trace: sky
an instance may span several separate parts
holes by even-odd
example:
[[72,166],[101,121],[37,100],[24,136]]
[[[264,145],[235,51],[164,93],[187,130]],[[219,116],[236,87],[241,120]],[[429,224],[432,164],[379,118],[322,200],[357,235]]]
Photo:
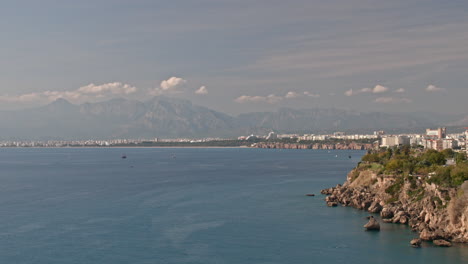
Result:
[[94,102],[119,97],[142,100],[161,95],[188,99],[197,104],[230,114],[257,111],[272,111],[282,107],[305,108],[340,108],[364,111],[403,112],[431,111],[456,114],[468,112],[468,1],[464,0],[328,0],[267,0],[173,0],[169,1],[147,0],[44,0],[40,1],[2,0],[0,15],[1,44],[0,49],[0,110],[27,108],[46,104],[63,97],[73,103]]

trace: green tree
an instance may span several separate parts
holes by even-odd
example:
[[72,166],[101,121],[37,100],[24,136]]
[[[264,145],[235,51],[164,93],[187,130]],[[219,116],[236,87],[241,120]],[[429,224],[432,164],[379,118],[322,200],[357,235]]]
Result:
[[455,160],[457,164],[459,164],[465,162],[467,159],[465,154],[463,153],[456,153],[455,156]]
[[451,149],[445,149],[441,151],[441,152],[447,160],[448,159],[453,158],[455,154],[455,152]]
[[421,159],[428,162],[432,165],[444,165],[446,162],[445,156],[442,153],[431,149],[427,151],[422,155]]

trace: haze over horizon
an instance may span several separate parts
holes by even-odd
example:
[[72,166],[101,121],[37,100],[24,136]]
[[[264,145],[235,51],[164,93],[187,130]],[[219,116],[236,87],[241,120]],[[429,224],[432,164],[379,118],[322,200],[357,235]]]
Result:
[[158,95],[187,99],[197,104],[230,114],[236,114],[257,111],[272,111],[282,107],[305,108],[340,108],[364,111],[395,112],[439,112],[453,114],[467,114],[466,99],[468,95],[468,2],[460,0],[446,2],[433,0],[385,1],[359,0],[315,1],[236,1],[232,0],[172,1],[123,0],[119,1],[6,1],[0,11],[0,26],[4,35],[0,53],[0,70],[3,83],[0,87],[0,110],[28,108],[47,104],[59,98],[63,98],[75,104],[102,101],[120,97],[141,100]]

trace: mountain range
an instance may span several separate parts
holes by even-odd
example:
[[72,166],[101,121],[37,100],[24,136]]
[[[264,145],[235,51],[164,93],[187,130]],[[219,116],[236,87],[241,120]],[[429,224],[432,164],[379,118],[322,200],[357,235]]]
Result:
[[50,140],[134,138],[170,138],[189,137],[193,138],[210,137],[234,137],[254,133],[265,134],[272,130],[281,133],[315,133],[339,131],[362,133],[374,130],[401,131],[411,132],[418,131],[422,132],[424,128],[444,125],[467,126],[468,115],[452,115],[425,113],[414,113],[408,114],[398,113],[362,112],[337,109],[303,109],[281,108],[274,112],[259,112],[249,113],[233,116],[201,106],[195,105],[189,101],[161,96],[145,101],[122,99],[113,99],[108,101],[75,105],[63,99],[59,99],[47,105],[35,108],[12,111],[0,111],[0,140]]

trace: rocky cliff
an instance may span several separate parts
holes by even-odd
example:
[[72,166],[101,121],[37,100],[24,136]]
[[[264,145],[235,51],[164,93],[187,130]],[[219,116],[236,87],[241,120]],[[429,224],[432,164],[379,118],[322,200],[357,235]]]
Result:
[[390,175],[379,175],[371,170],[361,170],[355,169],[348,174],[346,183],[321,191],[327,195],[326,199],[328,206],[334,206],[338,203],[344,206],[350,206],[373,213],[380,213],[383,222],[409,225],[414,231],[418,232],[421,239],[426,241],[443,240],[462,243],[468,243],[468,181],[464,182],[460,187],[452,188],[429,184],[423,176],[416,176],[398,177]]
[[280,149],[314,149],[337,150],[368,150],[374,147],[372,144],[358,143],[353,142],[351,143],[316,143],[312,144],[294,143],[267,142],[262,142],[255,144],[256,149],[257,148]]

